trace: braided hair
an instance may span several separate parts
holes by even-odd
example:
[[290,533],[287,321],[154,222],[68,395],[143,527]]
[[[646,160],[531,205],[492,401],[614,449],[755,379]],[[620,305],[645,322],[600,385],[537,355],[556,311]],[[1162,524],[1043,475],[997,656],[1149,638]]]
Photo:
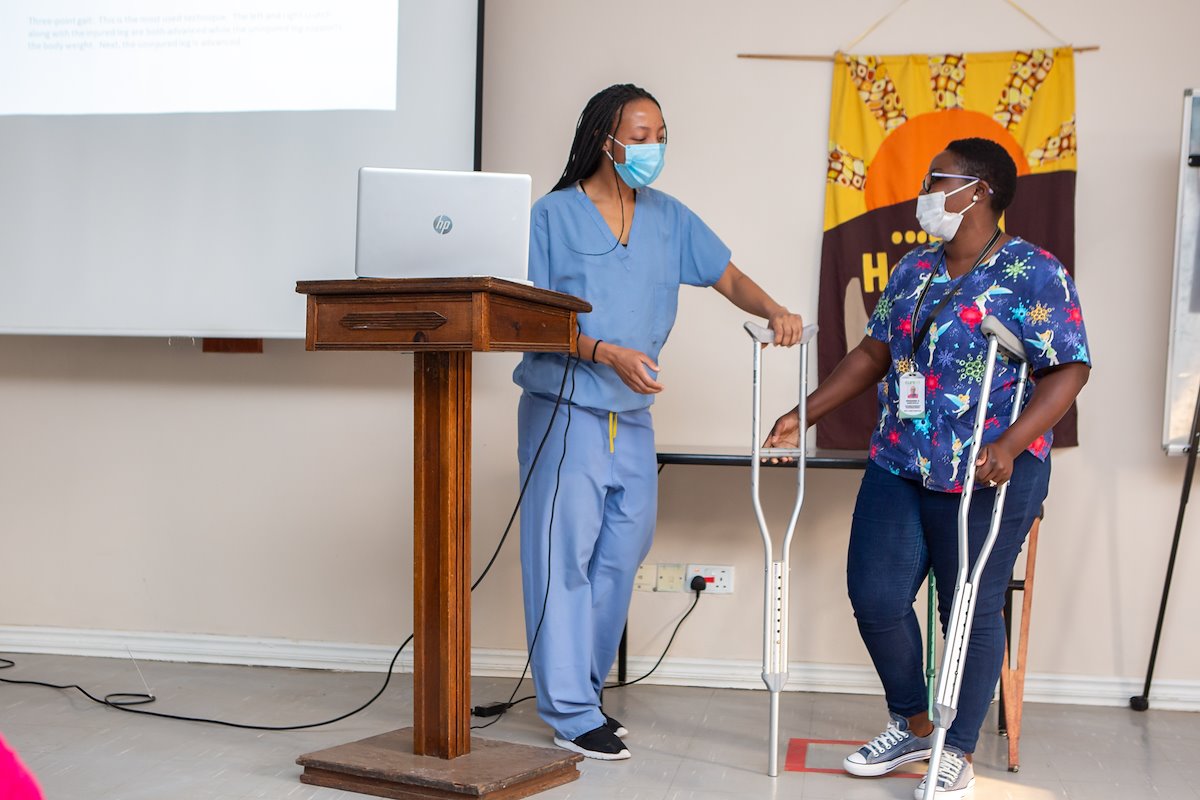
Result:
[[646,90],[632,84],[615,84],[597,93],[588,101],[579,118],[567,162],[562,175],[551,191],[557,191],[590,176],[598,168],[602,154],[602,147],[607,137],[619,127],[625,104],[637,99],[647,99],[659,105],[657,100]]

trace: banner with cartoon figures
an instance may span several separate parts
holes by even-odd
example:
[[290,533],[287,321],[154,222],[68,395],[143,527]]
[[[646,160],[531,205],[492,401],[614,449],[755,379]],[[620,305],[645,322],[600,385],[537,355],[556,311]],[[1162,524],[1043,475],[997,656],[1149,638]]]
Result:
[[[952,140],[973,137],[989,138],[1005,146],[1019,169],[1016,196],[1000,223],[1005,230],[1048,249],[1074,274],[1074,205],[1076,160],[1073,50],[1065,47],[1053,50],[892,56],[836,55],[834,67],[819,302],[818,377],[824,381],[848,350],[861,340],[866,323],[896,263],[910,249],[929,240],[915,218],[916,198],[931,159]],[[865,450],[879,415],[874,387],[818,423],[817,447]],[[1055,428],[1054,446],[1077,445],[1075,408]]]

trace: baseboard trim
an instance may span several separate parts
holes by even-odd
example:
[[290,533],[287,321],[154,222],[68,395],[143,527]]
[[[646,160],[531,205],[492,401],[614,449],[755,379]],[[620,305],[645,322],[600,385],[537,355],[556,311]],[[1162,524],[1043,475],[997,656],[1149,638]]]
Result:
[[[14,626],[0,626],[0,652],[49,654],[113,658],[128,658],[131,653],[138,660],[383,672],[387,668],[395,649],[374,645],[203,634],[186,634]],[[396,672],[412,672],[412,652],[406,648],[397,663]]]
[[[113,658],[127,658],[130,653],[140,660],[378,672],[385,671],[395,652],[392,646],[201,634],[184,634],[18,626],[0,626],[0,653],[30,653]],[[1025,702],[1126,707],[1130,696],[1139,692],[1143,684],[1138,678],[1029,673],[1026,680]],[[720,659],[666,658],[655,674],[643,682],[648,684],[743,689],[763,689],[760,663],[746,660]],[[790,664],[787,691],[800,691],[878,695],[883,693],[873,668],[864,665],[795,663]],[[525,667],[524,651],[476,648],[472,652],[472,674],[479,676],[517,678]],[[1200,681],[1163,680],[1155,683],[1150,702],[1154,709],[1200,711]],[[632,657],[628,663],[629,678],[637,678],[654,665],[654,657]],[[412,652],[407,648],[397,661],[396,672],[412,672]]]

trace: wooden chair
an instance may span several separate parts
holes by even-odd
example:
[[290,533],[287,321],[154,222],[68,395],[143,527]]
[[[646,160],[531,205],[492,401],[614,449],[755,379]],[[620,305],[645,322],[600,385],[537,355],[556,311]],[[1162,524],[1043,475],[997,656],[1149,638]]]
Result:
[[[1008,738],[1008,770],[1015,773],[1019,771],[1019,751],[1028,647],[1029,628],[1031,615],[1039,528],[1044,514],[1044,508],[1032,525],[1027,539],[1025,573],[1022,579],[1012,578],[1007,589],[1005,606],[1006,644],[1000,683],[999,733]],[[1022,602],[1017,644],[1017,656],[1015,665],[1011,665],[1010,650],[1012,639],[1013,593],[1017,591],[1022,592]]]

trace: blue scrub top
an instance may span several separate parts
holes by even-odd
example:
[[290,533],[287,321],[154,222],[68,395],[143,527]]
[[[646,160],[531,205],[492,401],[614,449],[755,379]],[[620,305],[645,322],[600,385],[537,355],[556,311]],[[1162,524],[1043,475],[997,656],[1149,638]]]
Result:
[[[710,286],[719,280],[730,261],[731,251],[697,215],[670,195],[648,188],[638,190],[627,246],[620,245],[596,207],[577,184],[542,196],[532,209],[528,278],[537,286],[581,297],[590,303],[594,311],[578,316],[582,334],[645,353],[656,363],[677,315],[679,285]],[[583,353],[574,376],[573,404],[599,410],[621,412],[648,408],[655,396],[636,393],[627,387],[612,368],[588,361],[591,353]],[[553,397],[558,396],[566,363],[564,354],[526,353],[514,373],[514,381],[526,391]],[[571,381],[568,377],[563,399],[571,393]]]

